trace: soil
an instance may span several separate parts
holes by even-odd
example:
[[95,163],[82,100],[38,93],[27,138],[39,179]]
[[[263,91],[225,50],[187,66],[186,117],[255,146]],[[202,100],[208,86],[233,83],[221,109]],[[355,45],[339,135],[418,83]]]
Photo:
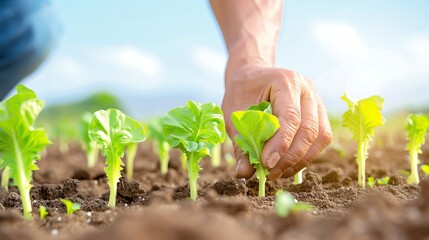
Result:
[[[94,168],[87,168],[84,153],[79,144],[71,143],[67,152],[61,152],[57,144],[48,147],[38,164],[40,170],[35,172],[31,194],[33,209],[33,220],[27,221],[21,218],[21,201],[16,187],[10,187],[9,192],[0,187],[0,240],[29,239],[67,239],[90,240],[131,239],[291,239],[307,240],[320,239],[429,239],[429,179],[423,179],[420,185],[407,185],[405,176],[401,175],[401,170],[408,169],[407,154],[402,143],[391,146],[384,145],[373,147],[367,161],[367,176],[381,177],[390,176],[389,185],[363,189],[356,186],[357,175],[352,144],[347,145],[347,157],[329,148],[304,172],[304,183],[295,186],[289,178],[266,183],[267,197],[257,197],[258,183],[256,179],[235,179],[234,167],[223,162],[219,168],[211,168],[209,159],[203,159],[201,165],[203,169],[200,173],[198,199],[195,203],[188,200],[187,173],[181,168],[178,151],[172,150],[168,174],[160,175],[158,161],[150,143],[140,144],[135,164],[134,180],[121,179],[118,185],[117,207],[113,209],[106,208],[109,191],[104,174],[102,156]],[[315,207],[312,213],[294,213],[285,218],[278,217],[273,210],[274,193],[280,189],[288,190],[299,202],[305,202]],[[81,204],[81,210],[66,216],[64,207],[59,198],[65,198]],[[40,205],[45,206],[50,214],[44,219],[39,219],[37,210]],[[420,161],[429,163],[429,149],[425,148]]]

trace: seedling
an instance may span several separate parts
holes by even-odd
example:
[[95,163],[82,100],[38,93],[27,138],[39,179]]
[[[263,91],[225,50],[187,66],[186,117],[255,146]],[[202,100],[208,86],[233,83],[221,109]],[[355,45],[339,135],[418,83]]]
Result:
[[75,203],[69,200],[65,199],[60,199],[60,200],[66,207],[66,215],[71,215],[75,212],[79,210],[80,210],[81,205],[79,203]]
[[97,147],[97,143],[96,142],[91,140],[89,136],[88,129],[91,122],[93,116],[91,113],[87,112],[82,115],[80,123],[80,136],[83,148],[85,149],[87,158],[88,167],[92,168],[93,167],[94,167],[98,159],[99,152]]
[[421,148],[425,141],[425,137],[429,123],[428,118],[424,115],[414,114],[410,114],[407,118],[406,128],[407,134],[408,143],[406,148],[409,152],[409,156],[411,173],[407,180],[408,184],[419,184],[418,164],[419,164],[418,154],[422,153]]
[[137,143],[130,143],[126,148],[126,157],[127,161],[126,168],[127,179],[130,180],[134,179],[133,178],[134,162],[138,147]]
[[311,205],[303,203],[299,203],[290,193],[282,190],[280,190],[276,192],[275,204],[274,207],[276,212],[278,216],[283,218],[287,216],[291,213],[300,212],[306,212],[311,211],[315,208]]
[[211,155],[211,163],[212,167],[216,168],[220,166],[221,164],[221,159],[222,153],[221,155],[222,150],[221,148],[221,144],[209,144],[209,148]]
[[149,131],[149,135],[152,141],[154,142],[155,146],[155,150],[160,160],[160,170],[162,174],[166,174],[168,171],[168,165],[170,157],[169,154],[170,150],[170,146],[168,145],[167,138],[166,138],[162,129],[162,124],[161,119],[157,119],[150,122],[149,122],[147,126]]
[[292,182],[296,185],[301,184],[303,181],[303,171],[307,168],[304,168],[298,172],[294,175],[294,182]]
[[45,207],[41,205],[39,205],[39,215],[40,219],[44,219],[48,214],[48,212],[46,208],[47,207]]
[[145,141],[146,137],[144,127],[137,121],[127,116],[117,109],[109,109],[107,110],[100,110],[94,113],[89,129],[89,135],[91,139],[97,143],[102,152],[102,154],[106,159],[106,163],[105,172],[107,176],[110,193],[109,198],[108,207],[115,207],[116,203],[117,185],[121,176],[121,172],[123,169],[123,163],[121,159],[124,155],[125,149],[129,144]]
[[368,177],[367,182],[368,187],[372,188],[373,187],[375,186],[376,182],[375,178],[371,176],[372,177]]
[[35,162],[40,159],[39,153],[44,149],[46,145],[50,143],[44,130],[40,128],[34,128],[33,125],[35,120],[44,106],[44,102],[37,98],[36,94],[31,90],[22,85],[16,87],[17,92],[14,96],[0,103],[0,154],[2,159],[0,168],[10,167],[10,175],[14,184],[18,187],[21,197],[24,217],[30,220],[32,209],[30,195],[32,176],[33,170],[37,170],[38,168]]
[[427,176],[429,175],[429,165],[425,164],[423,165],[421,165],[421,169],[424,173],[426,177]]
[[378,96],[373,96],[356,102],[348,98],[346,94],[341,97],[348,105],[349,109],[342,115],[342,122],[343,126],[348,128],[351,133],[353,138],[358,144],[356,158],[358,169],[358,185],[364,188],[366,180],[365,175],[365,163],[368,156],[368,151],[369,143],[373,136],[375,127],[383,125],[384,119],[381,113],[384,101],[384,99]]
[[[7,165],[2,171],[1,186],[7,191],[8,191],[10,175],[10,169]],[[2,160],[0,158],[0,167],[1,165]]]
[[226,134],[225,129],[225,125],[222,111],[219,106],[213,103],[200,104],[193,101],[188,101],[187,105],[173,109],[166,114],[162,120],[162,126],[164,134],[167,138],[167,141],[171,147],[180,149],[187,156],[187,165],[190,189],[190,200],[196,200],[197,196],[197,184],[198,174],[200,170],[199,161],[206,156],[210,156],[210,151],[207,144],[218,144],[223,142]]
[[381,178],[377,180],[377,184],[380,185],[388,185],[390,179],[391,178],[387,176],[382,178]]
[[236,129],[240,133],[234,139],[238,146],[242,149],[245,154],[248,154],[250,162],[256,169],[256,173],[259,183],[258,195],[261,197],[265,196],[265,187],[266,177],[268,174],[268,169],[262,166],[261,161],[261,155],[265,142],[271,138],[280,127],[279,122],[276,116],[272,115],[272,111],[270,103],[265,101],[256,105],[250,106],[247,110],[234,112],[232,115],[232,121]]

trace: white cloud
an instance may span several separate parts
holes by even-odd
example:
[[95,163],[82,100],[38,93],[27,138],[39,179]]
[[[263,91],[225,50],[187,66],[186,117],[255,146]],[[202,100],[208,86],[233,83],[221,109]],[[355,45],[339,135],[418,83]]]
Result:
[[196,47],[192,49],[191,56],[193,60],[196,64],[204,69],[209,72],[213,74],[219,75],[223,75],[225,69],[227,58],[224,54],[206,47],[203,47],[199,46],[201,47]]
[[161,65],[159,59],[155,55],[145,52],[138,48],[132,46],[128,46],[114,46],[103,49],[98,50],[97,53],[103,59],[107,62],[111,63],[112,65],[116,65],[124,68],[124,70],[135,71],[148,77],[156,77],[160,76],[161,72]]

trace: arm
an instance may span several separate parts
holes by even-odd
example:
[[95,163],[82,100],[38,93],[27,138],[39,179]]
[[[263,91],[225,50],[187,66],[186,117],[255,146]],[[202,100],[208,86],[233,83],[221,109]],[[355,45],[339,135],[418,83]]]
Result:
[[[267,142],[263,150],[261,162],[265,167],[270,168],[269,179],[274,180],[282,176],[287,177],[291,176],[308,165],[332,140],[332,133],[324,105],[317,93],[313,81],[291,70],[274,67],[278,35],[281,26],[282,0],[251,0],[247,1],[235,0],[211,0],[212,9],[222,30],[229,55],[225,76],[225,93],[222,105],[225,115],[228,133],[232,138],[237,134],[230,120],[231,112],[244,109],[263,100],[270,101],[273,107],[273,112],[279,119],[281,127],[277,133]],[[242,177],[251,177],[255,171],[235,144],[235,155],[238,160],[237,167],[237,176]]]

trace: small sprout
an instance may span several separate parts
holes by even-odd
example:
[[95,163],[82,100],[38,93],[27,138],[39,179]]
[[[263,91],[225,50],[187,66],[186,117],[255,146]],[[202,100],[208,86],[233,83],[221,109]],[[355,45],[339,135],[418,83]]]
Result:
[[79,210],[80,210],[81,205],[79,203],[75,203],[69,200],[65,199],[60,199],[61,202],[65,204],[66,208],[66,213],[67,215],[71,215],[75,212]]
[[311,211],[315,208],[311,205],[303,203],[299,203],[290,193],[282,190],[280,190],[276,192],[275,205],[274,204],[275,209],[275,213],[276,212],[278,216],[283,218],[287,216],[291,213],[300,212],[306,212]]
[[208,145],[211,155],[211,163],[212,167],[216,168],[220,166],[221,164],[221,158],[222,154],[221,153],[222,151],[221,144],[210,144]]
[[92,140],[96,142],[102,151],[102,155],[106,158],[106,164],[105,171],[110,191],[108,207],[115,207],[116,203],[117,185],[121,176],[121,174],[123,163],[121,159],[124,155],[126,147],[130,144],[140,142],[145,140],[146,136],[144,128],[139,122],[127,116],[117,109],[109,109],[107,110],[100,110],[94,113],[89,129],[89,135]]
[[[7,165],[3,170],[2,173],[1,182],[1,186],[7,191],[8,191],[10,176],[11,178],[10,173],[11,175],[10,169]],[[0,158],[0,166],[2,161]]]
[[190,200],[197,200],[197,181],[200,168],[199,163],[202,158],[206,156],[210,156],[210,151],[207,144],[218,144],[223,142],[226,134],[225,129],[225,125],[222,111],[220,107],[213,103],[200,104],[193,101],[188,101],[187,105],[175,108],[169,111],[162,119],[162,126],[164,134],[167,138],[167,142],[171,147],[179,149],[186,154],[190,191]]
[[410,184],[419,184],[418,164],[419,164],[418,154],[422,153],[421,147],[425,142],[425,137],[429,124],[429,120],[425,115],[415,114],[410,114],[407,118],[407,122],[405,128],[407,132],[407,138],[409,141],[406,148],[409,152],[409,156],[411,173],[408,177],[407,182]]
[[429,175],[429,165],[425,164],[423,165],[421,165],[421,169],[424,173],[426,177],[427,176]]
[[342,116],[342,125],[348,128],[354,140],[358,143],[357,150],[356,159],[358,167],[358,185],[364,188],[366,180],[365,175],[365,165],[368,154],[369,143],[374,135],[374,127],[381,126],[385,123],[381,111],[384,103],[384,99],[378,96],[373,96],[369,98],[363,99],[356,102],[348,98],[345,93],[341,98],[346,102],[349,108]]
[[87,112],[82,115],[80,123],[80,131],[79,131],[82,144],[82,146],[86,152],[87,159],[87,163],[90,168],[94,167],[97,161],[98,161],[99,151],[97,147],[97,143],[94,141],[90,139],[88,131],[89,126],[91,122],[93,116],[91,113]]
[[39,213],[40,219],[44,219],[48,214],[48,212],[46,208],[47,207],[45,207],[41,205],[39,205]]
[[153,141],[154,145],[154,150],[157,154],[160,160],[160,170],[163,175],[167,174],[170,157],[169,153],[171,149],[169,145],[162,129],[162,119],[155,119],[147,124],[147,126],[150,138]]
[[258,197],[265,197],[265,184],[268,173],[268,169],[262,166],[261,161],[261,154],[266,141],[268,141],[276,132],[280,127],[280,125],[277,117],[272,114],[272,109],[270,103],[265,101],[250,107],[244,111],[237,111],[232,113],[232,122],[239,134],[234,139],[237,145],[242,149],[244,153],[248,155],[250,163],[256,168],[256,176],[259,182]]
[[391,178],[387,176],[382,178],[381,178],[377,180],[377,184],[380,185],[388,185],[390,179]]
[[126,157],[127,161],[126,170],[127,178],[128,180],[132,180],[133,178],[134,162],[138,147],[137,143],[130,143],[126,148]]
[[367,182],[368,187],[372,188],[373,187],[374,187],[376,183],[375,178],[371,176],[372,177],[368,177]]
[[303,171],[307,168],[304,168],[302,169],[294,175],[294,180],[293,184],[297,185],[302,183],[303,181]]

